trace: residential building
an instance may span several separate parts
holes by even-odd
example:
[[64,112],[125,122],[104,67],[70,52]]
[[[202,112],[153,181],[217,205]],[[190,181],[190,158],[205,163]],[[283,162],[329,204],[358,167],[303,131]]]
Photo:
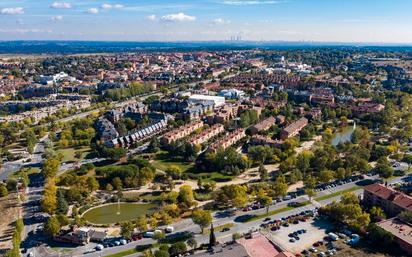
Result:
[[402,250],[406,252],[410,256],[412,256],[412,225],[401,220],[397,218],[393,218],[391,219],[385,220],[378,223],[377,224],[379,227],[390,233],[394,236],[396,242]]
[[272,117],[267,118],[264,120],[258,123],[250,128],[250,134],[253,135],[254,135],[262,131],[268,130],[270,127],[276,124],[276,118],[271,116]]
[[228,134],[211,145],[209,148],[210,151],[215,152],[220,148],[226,149],[227,148],[233,145],[239,141],[246,136],[245,131],[246,130],[239,128],[241,129],[236,129],[236,130]]
[[216,124],[204,130],[199,134],[195,135],[188,140],[188,143],[192,145],[200,145],[206,142],[210,139],[214,137],[223,132],[224,132],[224,126],[221,124]]
[[266,145],[271,147],[276,148],[280,147],[284,142],[285,141],[279,140],[275,140],[269,137],[260,135],[255,135],[251,137],[250,144],[255,145]]
[[363,202],[368,205],[373,206],[378,206],[382,208],[390,217],[392,217],[404,211],[408,211],[412,212],[412,197],[381,184],[374,184],[368,185],[364,187]]
[[282,130],[280,134],[280,138],[283,140],[297,135],[302,129],[308,125],[308,119],[307,119],[303,117],[298,120],[292,123]]
[[201,121],[195,121],[180,127],[179,127],[168,132],[164,134],[160,140],[161,143],[167,145],[171,144],[171,143],[176,141],[189,135],[194,132],[194,131],[203,127],[204,123]]

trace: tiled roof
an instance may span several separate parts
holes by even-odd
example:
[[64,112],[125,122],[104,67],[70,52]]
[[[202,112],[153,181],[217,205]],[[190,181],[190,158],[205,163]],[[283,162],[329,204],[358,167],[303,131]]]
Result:
[[386,200],[391,201],[398,206],[409,211],[412,211],[412,197],[397,191],[391,188],[389,188],[381,184],[372,184],[364,187],[364,190],[373,194],[381,198]]

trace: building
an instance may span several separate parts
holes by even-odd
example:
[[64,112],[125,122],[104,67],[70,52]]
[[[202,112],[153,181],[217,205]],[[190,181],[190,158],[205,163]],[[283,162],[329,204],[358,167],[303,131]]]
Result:
[[406,252],[410,257],[412,254],[412,228],[411,224],[404,222],[397,218],[393,218],[391,219],[385,220],[378,223],[377,224],[379,227],[390,233],[394,236],[395,240],[401,249]]
[[225,98],[226,99],[240,99],[245,97],[245,92],[241,90],[238,90],[233,88],[231,89],[227,89],[221,90],[218,94],[218,96],[221,96]]
[[199,134],[195,135],[188,140],[188,143],[192,145],[200,145],[206,142],[210,139],[214,137],[223,132],[224,132],[224,126],[221,124],[216,124],[206,129]]
[[163,144],[168,145],[176,141],[189,135],[195,131],[196,130],[202,128],[204,124],[203,123],[202,121],[195,121],[180,127],[172,130],[164,134],[160,141]]
[[233,145],[239,141],[246,136],[245,131],[244,129],[236,129],[236,130],[228,134],[219,140],[212,144],[209,148],[210,151],[215,152],[220,148],[221,148],[225,149]]
[[412,212],[412,197],[385,186],[381,184],[372,184],[364,187],[364,191],[363,200],[365,204],[372,206],[378,206],[382,208],[388,215],[392,217],[404,211],[408,211]]
[[296,136],[302,129],[308,125],[308,119],[307,119],[303,117],[287,126],[284,130],[281,131],[280,136],[282,140],[286,139],[290,137]]
[[265,136],[259,135],[255,135],[251,137],[250,144],[255,145],[265,145],[269,146],[273,148],[277,148],[281,146],[284,142],[285,141],[279,140],[275,140]]
[[225,105],[225,98],[220,96],[201,95],[196,94],[189,97],[189,102],[196,103],[202,103],[206,101],[213,101],[214,105],[214,107],[219,107]]
[[258,123],[250,128],[250,134],[253,135],[254,135],[262,131],[268,130],[271,127],[276,124],[276,118],[271,116],[271,117],[268,118]]
[[120,147],[127,148],[136,144],[137,143],[142,142],[149,139],[163,131],[167,128],[167,124],[168,120],[164,119],[137,131],[131,133],[125,136],[114,138],[113,140],[107,141],[105,143],[107,147]]
[[223,124],[233,119],[237,116],[239,110],[239,106],[237,105],[224,105],[221,109],[217,110],[214,115],[211,115],[207,116],[207,120],[209,124],[219,123]]
[[119,135],[114,125],[107,119],[102,117],[100,118],[99,118],[96,124],[97,132],[100,137],[101,140],[105,142],[110,141],[118,137]]

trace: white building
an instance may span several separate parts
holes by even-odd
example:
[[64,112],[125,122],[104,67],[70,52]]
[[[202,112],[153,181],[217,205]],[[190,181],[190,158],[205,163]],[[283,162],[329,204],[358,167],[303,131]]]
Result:
[[207,101],[213,101],[215,107],[219,107],[225,105],[225,97],[218,96],[202,95],[196,94],[189,97],[189,101],[193,103],[201,103]]

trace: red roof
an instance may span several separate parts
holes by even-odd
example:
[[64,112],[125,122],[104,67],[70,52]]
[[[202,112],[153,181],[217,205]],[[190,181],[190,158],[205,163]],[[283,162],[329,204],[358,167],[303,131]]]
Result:
[[372,184],[364,187],[364,190],[369,192],[383,199],[385,199],[392,202],[400,207],[409,211],[412,211],[412,197],[409,196],[403,193],[397,191],[391,188],[389,188],[381,184]]

